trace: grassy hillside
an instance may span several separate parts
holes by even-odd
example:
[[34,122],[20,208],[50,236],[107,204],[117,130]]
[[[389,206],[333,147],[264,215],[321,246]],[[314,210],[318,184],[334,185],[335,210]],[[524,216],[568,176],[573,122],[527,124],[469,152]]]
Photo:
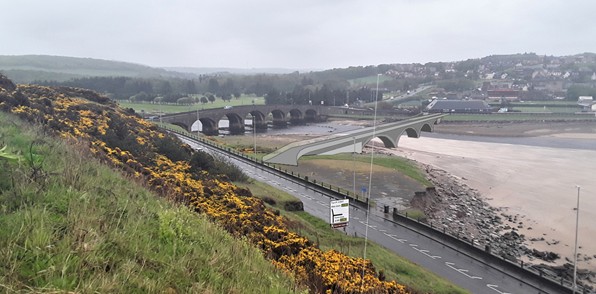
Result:
[[[279,268],[292,274],[298,286],[308,287],[311,292],[409,293],[407,287],[395,281],[388,281],[376,269],[370,260],[350,257],[335,250],[322,251],[312,241],[289,230],[288,220],[275,211],[266,207],[263,201],[253,196],[249,190],[237,186],[228,181],[227,172],[219,173],[205,165],[203,152],[196,152],[169,134],[158,130],[156,126],[142,120],[131,111],[119,108],[116,103],[91,91],[69,88],[55,88],[26,85],[17,86],[0,76],[0,110],[17,114],[20,118],[40,124],[46,133],[53,134],[78,145],[83,152],[91,152],[95,157],[126,174],[129,180],[145,184],[153,191],[166,198],[186,205],[219,225],[235,237],[245,240],[260,250],[262,255]],[[114,202],[111,212],[99,226],[99,230],[104,230],[108,220],[117,227],[128,215],[127,202]],[[123,263],[108,263],[94,270],[113,271],[115,266],[122,267]],[[111,196],[113,190],[109,184],[101,183],[101,187]],[[111,248],[121,252],[121,244],[110,243]],[[175,225],[175,236],[185,236]],[[56,233],[62,234],[65,229],[59,228]],[[124,251],[127,257],[135,251]],[[32,274],[45,273],[44,268]],[[42,174],[36,171],[29,174],[36,176]],[[81,201],[86,202],[85,197],[77,195]],[[83,239],[87,238],[88,232],[83,232]],[[160,268],[154,265],[142,263],[146,266]],[[68,254],[67,259],[76,257]],[[26,282],[22,287],[30,286]]]
[[276,269],[248,241],[235,239],[223,229],[185,207],[160,198],[139,185],[134,179],[122,175],[93,159],[85,146],[78,145],[72,146],[43,134],[40,130],[29,126],[12,115],[0,112],[0,140],[6,148],[4,152],[17,159],[10,160],[0,155],[0,292],[49,292],[60,291],[129,293],[134,292],[255,293],[289,293],[294,287],[291,278]]
[[86,58],[39,55],[22,55],[16,56],[0,55],[0,72],[4,72],[8,77],[19,83],[26,83],[36,80],[51,80],[64,81],[68,79],[76,77],[97,76],[116,76],[139,77],[180,76],[180,73],[173,72],[162,69],[132,63]]

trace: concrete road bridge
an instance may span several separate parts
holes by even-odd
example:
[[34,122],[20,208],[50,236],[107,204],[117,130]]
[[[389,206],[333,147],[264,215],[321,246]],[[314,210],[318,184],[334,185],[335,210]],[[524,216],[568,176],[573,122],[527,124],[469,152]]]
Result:
[[267,129],[270,122],[275,127],[286,127],[288,123],[296,125],[310,122],[325,121],[328,114],[335,108],[326,106],[312,105],[249,105],[245,106],[236,106],[228,108],[222,108],[193,111],[165,115],[160,118],[162,122],[178,125],[186,130],[191,131],[191,127],[197,120],[197,115],[202,127],[202,132],[207,135],[217,135],[219,132],[219,121],[226,117],[229,122],[229,130],[230,134],[243,134],[245,131],[245,119],[254,119],[256,131],[263,131]]
[[263,157],[263,161],[271,163],[291,165],[297,165],[299,157],[307,155],[329,155],[348,152],[361,153],[364,146],[371,140],[378,137],[383,142],[385,147],[390,148],[396,148],[400,137],[405,133],[409,137],[418,138],[423,131],[428,132],[432,132],[435,124],[446,114],[419,115],[406,120],[351,131],[292,143],[283,147],[276,151]]

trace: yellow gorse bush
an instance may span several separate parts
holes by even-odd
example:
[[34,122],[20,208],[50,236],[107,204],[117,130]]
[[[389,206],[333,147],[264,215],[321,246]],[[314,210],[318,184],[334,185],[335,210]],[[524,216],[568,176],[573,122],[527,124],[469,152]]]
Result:
[[310,288],[312,292],[325,293],[407,293],[406,288],[393,281],[380,280],[371,262],[360,258],[352,258],[333,250],[323,252],[307,239],[288,230],[285,219],[267,208],[261,200],[251,195],[249,191],[209,175],[204,171],[193,176],[189,163],[185,161],[175,161],[164,154],[158,153],[160,142],[169,138],[155,126],[139,118],[135,114],[124,111],[107,98],[90,91],[71,88],[55,88],[27,85],[23,85],[11,92],[0,88],[0,109],[11,112],[27,120],[37,122],[64,138],[87,142],[91,152],[100,159],[124,171],[148,184],[151,188],[165,196],[184,202],[196,211],[207,215],[234,235],[246,237],[263,251],[264,255],[280,268],[296,277],[297,281]]

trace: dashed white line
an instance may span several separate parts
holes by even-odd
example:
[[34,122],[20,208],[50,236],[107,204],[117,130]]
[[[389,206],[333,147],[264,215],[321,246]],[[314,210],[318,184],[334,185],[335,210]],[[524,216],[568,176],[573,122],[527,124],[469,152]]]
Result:
[[482,279],[482,277],[476,276],[474,276],[467,274],[468,270],[464,269],[459,269],[455,267],[454,268],[454,263],[449,262],[445,262],[446,265],[452,269],[472,279]]
[[443,257],[439,256],[429,254],[429,250],[423,249],[419,249],[417,244],[410,244],[411,247],[421,253],[431,258],[432,259],[436,259],[441,258]]
[[384,234],[390,238],[403,244],[404,243],[408,241],[404,239],[400,239],[396,237],[398,236],[396,235],[391,234],[383,233]]
[[507,292],[503,292],[495,288],[498,288],[498,285],[488,284],[487,283],[487,287],[501,294],[511,294]]

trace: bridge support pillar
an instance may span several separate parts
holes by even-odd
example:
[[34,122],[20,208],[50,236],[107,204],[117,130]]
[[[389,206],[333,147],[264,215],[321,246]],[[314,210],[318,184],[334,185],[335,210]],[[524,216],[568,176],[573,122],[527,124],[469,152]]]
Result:
[[203,125],[202,133],[208,136],[217,136],[219,133],[218,128],[211,126],[209,126]]
[[286,128],[287,126],[287,122],[284,120],[275,120],[274,118],[273,123],[273,127],[276,128]]
[[268,128],[267,122],[263,121],[259,122],[257,120],[255,127],[257,132],[266,132]]
[[229,127],[229,131],[231,135],[236,135],[243,134],[245,133],[245,129],[244,125],[240,124],[231,124]]
[[290,121],[291,124],[294,125],[304,125],[306,123],[305,119],[299,118],[291,118]]

